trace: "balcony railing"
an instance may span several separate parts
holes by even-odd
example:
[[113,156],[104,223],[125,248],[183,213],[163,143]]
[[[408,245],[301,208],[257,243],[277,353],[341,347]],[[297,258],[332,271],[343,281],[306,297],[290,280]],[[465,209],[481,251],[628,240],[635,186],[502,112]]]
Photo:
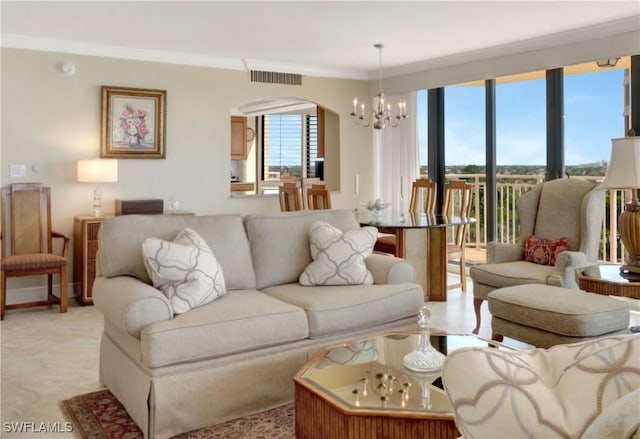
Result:
[[[497,174],[497,242],[517,243],[519,236],[516,213],[516,204],[521,194],[544,181],[544,175],[523,175]],[[599,257],[600,261],[615,263],[620,261],[624,254],[624,250],[618,236],[618,218],[623,209],[625,201],[630,198],[630,191],[618,190],[609,190],[602,208],[605,214],[605,220],[602,227],[600,251]],[[467,248],[477,249],[480,253],[485,249],[487,240],[485,223],[486,213],[485,195],[486,191],[484,174],[446,174],[446,180],[464,180],[473,185],[474,197],[472,208],[472,216],[477,220],[469,229],[469,236],[467,240]],[[572,177],[581,178],[598,182],[602,182],[603,176]]]

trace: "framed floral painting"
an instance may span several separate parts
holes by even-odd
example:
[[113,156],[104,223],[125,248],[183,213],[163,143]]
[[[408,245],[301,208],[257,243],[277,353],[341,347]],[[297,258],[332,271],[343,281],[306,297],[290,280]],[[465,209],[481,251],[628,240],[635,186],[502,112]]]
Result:
[[104,158],[165,158],[166,98],[166,90],[160,90],[102,86],[102,98],[101,147],[100,156]]

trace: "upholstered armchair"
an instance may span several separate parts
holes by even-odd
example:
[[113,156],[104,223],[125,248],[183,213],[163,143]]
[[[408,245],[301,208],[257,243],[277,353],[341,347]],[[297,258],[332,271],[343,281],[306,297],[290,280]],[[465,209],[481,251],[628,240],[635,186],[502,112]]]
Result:
[[[493,289],[523,284],[544,284],[577,289],[575,268],[597,263],[601,229],[603,220],[605,192],[597,188],[595,183],[577,178],[566,178],[554,180],[540,184],[520,196],[517,205],[517,216],[519,224],[519,241],[515,244],[491,242],[487,244],[487,263],[470,267],[470,276],[473,282],[474,308],[476,319],[476,326],[473,332],[478,333],[481,321],[480,311],[482,303]],[[569,250],[556,253],[551,248],[555,262],[551,265],[529,262],[531,254],[525,259],[525,243],[530,236],[558,242],[562,238],[566,238]]]

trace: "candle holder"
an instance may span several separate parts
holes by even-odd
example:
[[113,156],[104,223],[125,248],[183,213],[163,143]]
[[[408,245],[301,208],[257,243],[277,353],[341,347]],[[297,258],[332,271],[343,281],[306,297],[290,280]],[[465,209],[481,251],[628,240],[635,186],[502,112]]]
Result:
[[417,349],[403,357],[403,363],[406,368],[412,371],[419,372],[433,372],[441,369],[445,359],[445,355],[433,348],[430,341],[430,334],[428,320],[432,314],[427,306],[422,306],[418,313],[418,325],[421,330]]
[[374,374],[369,371],[365,372],[364,376],[354,385],[352,392],[354,396],[354,405],[358,407],[362,405],[369,405],[377,399],[381,408],[386,408],[388,403],[393,399],[395,404],[402,408],[406,406],[409,400],[411,384],[408,377],[405,375],[395,376],[392,370],[382,370]]

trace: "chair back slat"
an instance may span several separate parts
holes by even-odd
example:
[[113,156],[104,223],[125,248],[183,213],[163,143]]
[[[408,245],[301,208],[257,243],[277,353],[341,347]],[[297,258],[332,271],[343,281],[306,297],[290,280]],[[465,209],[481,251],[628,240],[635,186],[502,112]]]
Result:
[[279,199],[281,211],[295,211],[302,210],[302,202],[300,189],[296,183],[292,183],[284,182],[279,188]]
[[316,210],[331,209],[330,193],[326,187],[319,185],[312,185],[312,187],[308,189],[306,194],[307,198],[307,208],[310,210]]
[[51,228],[50,207],[50,189],[42,186],[38,183],[17,183],[8,188],[3,188],[2,195],[3,214],[2,219],[3,247],[2,252],[3,256],[33,253],[45,253],[51,250],[50,233]]
[[[454,180],[445,184],[445,195],[443,205],[443,213],[450,216],[469,217],[471,212],[473,192],[473,186],[464,181],[458,181]],[[466,236],[468,229],[468,225],[454,227],[453,243],[461,247],[464,245]]]
[[413,182],[409,210],[411,212],[416,212],[430,214],[435,214],[437,191],[437,187],[436,183],[428,179],[418,179]]

